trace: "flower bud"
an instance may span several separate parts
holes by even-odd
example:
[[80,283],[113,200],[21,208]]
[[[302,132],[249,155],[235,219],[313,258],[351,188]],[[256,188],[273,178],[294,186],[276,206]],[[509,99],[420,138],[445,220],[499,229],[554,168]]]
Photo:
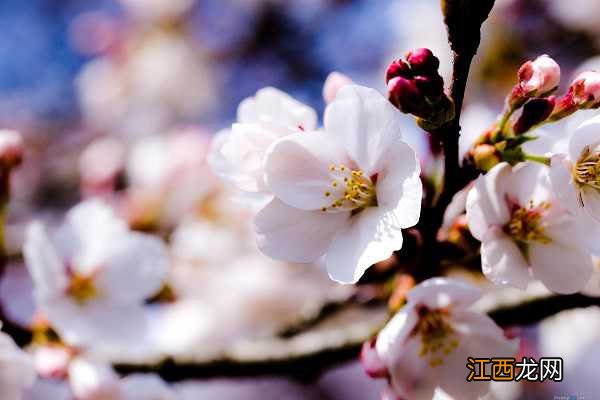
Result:
[[411,113],[420,116],[424,116],[428,114],[431,108],[428,105],[423,94],[416,85],[414,81],[400,77],[394,77],[388,83],[388,94],[390,102],[403,112],[406,113]]
[[323,97],[326,103],[330,103],[334,100],[337,93],[341,88],[349,84],[352,84],[353,82],[349,77],[341,73],[334,71],[329,74],[325,81],[323,88]]
[[430,49],[424,48],[417,49],[407,52],[406,56],[406,60],[409,65],[411,70],[414,74],[427,75],[437,75],[437,73],[440,63],[438,58],[434,56]]
[[22,161],[24,150],[23,140],[21,135],[19,132],[11,130],[0,130],[0,166],[7,168],[11,168],[19,165]]
[[366,373],[372,378],[382,378],[387,376],[388,372],[384,360],[382,360],[378,353],[376,349],[376,339],[374,338],[364,343],[361,350],[360,357],[361,362]]
[[519,86],[524,96],[529,97],[535,97],[542,96],[554,90],[558,87],[560,79],[560,67],[552,58],[547,55],[543,55],[530,62],[529,61],[522,65],[518,73],[519,81]]
[[513,127],[513,132],[518,135],[530,130],[534,126],[546,120],[551,114],[555,106],[556,100],[555,95],[547,98],[535,98],[530,100],[525,104],[521,115]]
[[486,143],[477,145],[472,151],[473,158],[476,168],[482,171],[488,171],[496,165],[502,161],[501,156],[495,146]]
[[571,86],[569,91],[573,93],[575,102],[581,106],[588,108],[594,108],[600,106],[600,73],[593,71],[587,71],[582,73],[576,78]]
[[386,72],[386,85],[391,79],[399,77],[409,78],[413,76],[407,63],[401,60],[394,60],[389,66]]

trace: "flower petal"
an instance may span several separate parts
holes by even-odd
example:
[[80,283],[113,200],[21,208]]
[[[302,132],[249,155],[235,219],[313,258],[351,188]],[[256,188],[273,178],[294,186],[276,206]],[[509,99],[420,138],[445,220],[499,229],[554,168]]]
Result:
[[377,353],[382,360],[385,360],[388,365],[399,356],[403,349],[403,344],[408,337],[413,332],[414,328],[418,321],[418,316],[414,307],[404,307],[397,313],[393,317],[379,333],[375,344]]
[[550,177],[553,190],[560,202],[562,206],[569,210],[572,214],[579,214],[582,210],[582,205],[574,182],[570,172],[572,167],[571,162],[563,155],[554,155],[551,160],[550,173]]
[[467,196],[466,209],[470,231],[475,238],[482,240],[487,231],[490,226],[495,225],[501,226],[508,222],[510,217],[509,211],[504,197],[506,181],[511,175],[511,168],[509,164],[505,163],[500,163],[489,171],[486,175],[482,175],[476,180],[474,185]]
[[399,139],[384,155],[385,163],[378,173],[377,182],[377,199],[379,207],[388,210],[394,210],[403,228],[414,226],[419,220],[422,198],[422,183],[420,179],[420,166],[415,153],[409,145]]
[[545,245],[531,245],[529,251],[530,263],[535,277],[541,280],[547,288],[554,292],[564,294],[573,293],[582,289],[590,279],[593,271],[593,266],[592,257],[577,249],[555,241]]
[[343,164],[348,165],[348,161],[339,145],[331,139],[330,135],[317,131],[288,136],[275,142],[269,151],[265,163],[265,169],[267,184],[276,196],[288,205],[304,210],[317,210],[331,205],[333,196],[328,197],[324,194],[330,190],[333,194],[332,182],[333,178],[329,166]]
[[523,290],[527,288],[530,278],[529,266],[525,258],[518,247],[513,240],[500,229],[493,227],[486,234],[483,240],[481,249],[482,263],[482,270],[485,276],[491,281],[496,284],[508,284]]
[[594,220],[595,223],[600,223],[600,192],[593,188],[583,188],[581,195],[581,201],[583,204],[583,208],[587,215],[591,216]]
[[551,195],[552,191],[547,167],[543,165],[535,163],[522,163],[513,168],[513,172],[511,177],[506,184],[505,189],[512,201],[516,201],[521,206],[527,206],[532,200],[535,205],[548,200]]
[[167,277],[169,262],[166,246],[159,238],[150,235],[134,232],[129,233],[115,237],[111,240],[112,244],[102,266],[95,277],[94,282],[102,296],[109,298],[114,302],[120,304],[139,304],[159,291]]
[[337,140],[346,150],[349,155],[363,172],[369,176],[377,172],[377,164],[387,150],[398,142],[401,137],[400,130],[400,113],[378,92],[372,89],[356,85],[347,85],[340,89],[334,101],[327,107],[324,117],[325,130]]
[[600,114],[582,123],[574,132],[569,142],[569,158],[574,162],[578,161],[587,146],[591,151],[600,144]]
[[255,222],[258,246],[262,252],[272,258],[292,262],[307,263],[316,261],[326,252],[336,232],[346,224],[350,213],[328,213],[320,211],[304,211],[287,205],[278,199],[274,199],[256,215]]
[[393,212],[387,212],[376,207],[365,209],[351,218],[348,224],[336,234],[327,253],[326,262],[329,275],[333,280],[342,283],[355,283],[371,265],[384,260],[391,256],[394,251],[402,248],[402,241],[401,222]]
[[40,222],[33,222],[27,227],[26,237],[23,251],[27,267],[35,285],[35,293],[39,300],[51,297],[61,293],[68,284],[66,273],[66,267],[63,261],[59,256],[44,227]]
[[447,307],[458,308],[464,308],[468,307],[481,297],[481,291],[476,287],[458,279],[438,278],[430,278],[417,286],[409,292],[407,298],[410,303],[422,304],[432,309],[447,308]]

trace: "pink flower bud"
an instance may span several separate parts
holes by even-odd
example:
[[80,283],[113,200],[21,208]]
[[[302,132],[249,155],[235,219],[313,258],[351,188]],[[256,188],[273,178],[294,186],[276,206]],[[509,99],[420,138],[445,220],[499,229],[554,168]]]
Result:
[[0,130],[0,164],[2,167],[11,168],[20,164],[22,160],[24,151],[23,139],[19,132],[11,130]]
[[401,60],[396,60],[391,63],[387,70],[386,75],[386,83],[389,83],[390,80],[397,77],[401,77],[408,78],[412,77],[412,72],[411,74],[410,68],[407,63]]
[[381,358],[377,352],[375,345],[376,343],[376,338],[364,343],[361,350],[360,359],[362,364],[365,371],[370,377],[375,378],[382,378],[388,376],[388,371],[384,361]]
[[345,86],[353,83],[353,81],[347,76],[341,73],[335,71],[330,73],[326,79],[325,83],[323,87],[323,97],[326,103],[330,103],[334,100],[337,93],[341,88]]
[[430,49],[424,48],[414,50],[410,51],[406,54],[406,60],[410,66],[411,70],[414,74],[424,74],[428,75],[433,74],[437,74],[438,69],[440,63],[438,58],[434,56]]
[[405,113],[412,113],[418,116],[424,115],[421,111],[422,106],[426,105],[425,100],[423,95],[416,85],[414,81],[406,79],[402,77],[395,77],[388,82],[388,93],[390,101],[400,110]]
[[560,80],[560,67],[552,58],[547,55],[542,55],[534,60],[524,63],[518,72],[519,82],[519,86],[526,97],[534,97],[541,96],[550,92],[558,87]]
[[570,91],[572,91],[575,97],[575,101],[580,104],[592,105],[593,106],[600,105],[600,73],[595,71],[587,71],[578,75],[571,86]]

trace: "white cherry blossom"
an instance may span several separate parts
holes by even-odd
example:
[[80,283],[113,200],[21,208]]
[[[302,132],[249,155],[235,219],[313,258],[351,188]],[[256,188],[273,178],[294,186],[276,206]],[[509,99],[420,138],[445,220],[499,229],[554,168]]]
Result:
[[136,339],[145,327],[144,301],[160,289],[167,274],[168,261],[165,245],[160,239],[144,234],[130,231],[124,222],[116,217],[108,206],[97,200],[88,200],[69,210],[64,224],[50,234],[40,222],[34,222],[27,228],[24,251],[27,266],[34,282],[34,293],[38,305],[64,340],[74,346],[113,344]]
[[513,169],[506,163],[502,163],[477,179],[467,198],[467,217],[470,230],[473,236],[482,242],[481,252],[483,273],[495,284],[508,284],[523,289],[527,287],[531,275],[540,280],[550,290],[559,293],[572,293],[582,289],[590,278],[593,269],[592,258],[588,252],[598,250],[598,244],[593,232],[577,223],[576,219],[560,203],[552,193],[546,168],[536,164],[522,164]]
[[323,131],[310,131],[285,137],[274,143],[269,150],[265,163],[266,182],[275,198],[258,213],[255,221],[260,249],[270,257],[287,261],[306,263],[314,262],[324,255],[331,279],[344,283],[355,283],[368,267],[387,258],[402,247],[402,229],[415,225],[420,215],[422,185],[419,177],[420,167],[414,151],[401,137],[399,112],[375,90],[350,84],[341,89],[336,98],[326,109]]
[[269,146],[278,139],[289,135],[314,130],[317,124],[317,115],[313,109],[299,102],[280,90],[268,86],[258,91],[255,96],[246,99],[241,102],[237,111],[237,122],[232,125],[230,129],[219,132],[215,138],[209,158],[209,163],[213,171],[226,182],[242,192],[249,193],[249,197],[255,197],[269,193],[264,180],[264,157]]
[[429,400],[436,396],[447,395],[451,398],[465,400],[476,399],[489,391],[489,381],[467,382],[468,369],[466,367],[468,357],[513,357],[517,350],[519,341],[506,339],[502,330],[487,316],[470,310],[471,305],[482,295],[478,289],[462,281],[442,278],[433,278],[419,284],[408,293],[407,303],[390,321],[379,334],[369,356],[372,366],[374,359],[378,359],[377,376],[381,376],[384,369],[390,385],[385,392],[388,399]]
[[[21,350],[8,335],[0,332],[0,397],[4,400],[19,400],[23,399],[24,391],[33,384],[35,377],[35,372],[33,362],[30,356]],[[3,326],[0,320],[0,328]]]
[[600,116],[596,116],[581,124],[569,135],[568,148],[566,153],[555,154],[552,158],[550,176],[554,190],[565,207],[575,214],[584,217],[583,223],[591,216],[596,223],[600,223]]

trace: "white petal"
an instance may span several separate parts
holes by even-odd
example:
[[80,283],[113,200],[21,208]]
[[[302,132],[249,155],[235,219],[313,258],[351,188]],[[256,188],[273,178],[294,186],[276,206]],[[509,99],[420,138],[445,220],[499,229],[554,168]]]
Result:
[[96,362],[81,358],[77,358],[69,365],[69,380],[73,393],[77,398],[94,400],[99,399],[120,398],[119,391],[119,378],[115,371],[107,364]]
[[403,344],[412,332],[415,326],[418,321],[418,317],[413,306],[403,307],[398,313],[396,313],[393,317],[379,333],[376,340],[376,350],[380,358],[388,363],[388,367],[399,355],[403,349]]
[[508,222],[510,217],[509,211],[505,199],[505,189],[506,181],[511,175],[511,167],[506,163],[500,163],[489,171],[486,175],[482,175],[476,180],[474,185],[467,196],[466,209],[470,231],[475,238],[482,240],[489,227],[494,225],[501,226]]
[[131,374],[122,379],[121,384],[121,391],[123,396],[123,400],[174,400],[178,398],[177,393],[166,384],[158,375],[152,374]]
[[382,155],[401,138],[400,129],[400,113],[378,92],[372,89],[356,85],[347,85],[340,89],[334,101],[327,107],[324,117],[325,130],[343,145],[350,156],[364,172],[368,176],[377,172],[377,163],[382,159]]
[[[317,210],[331,205],[332,197],[336,197],[332,183],[333,177],[329,169],[332,164],[338,165],[343,164],[348,165],[348,161],[340,147],[332,140],[330,135],[323,132],[307,132],[286,137],[274,143],[268,153],[265,164],[266,181],[269,187],[277,197],[290,206],[305,210]],[[333,193],[330,197],[325,196],[326,191]]]
[[311,130],[315,129],[317,121],[317,116],[315,111],[311,108],[299,102],[284,92],[272,87],[267,87],[258,91],[254,97],[246,99],[239,104],[238,111],[238,121],[242,123],[267,123],[273,125],[278,125],[284,129],[295,130],[301,127],[305,130]]
[[39,299],[48,298],[60,293],[64,290],[68,283],[66,272],[66,266],[63,261],[59,256],[44,227],[40,222],[33,222],[27,227],[26,237],[23,251],[27,267],[35,285],[35,292]]
[[353,216],[348,224],[336,234],[327,253],[326,261],[328,273],[333,280],[342,283],[355,283],[371,265],[384,260],[391,256],[394,250],[399,250],[402,246],[401,222],[393,212],[387,212],[376,207],[372,207],[363,210],[357,215]]
[[529,251],[530,261],[534,276],[542,281],[547,288],[557,293],[565,294],[577,292],[583,288],[591,277],[593,270],[593,264],[591,256],[587,255],[578,249],[555,242],[545,245],[531,245]]
[[384,156],[385,163],[379,171],[376,184],[378,206],[385,209],[394,210],[397,216],[401,221],[401,227],[406,228],[415,225],[419,220],[422,198],[422,183],[420,179],[420,166],[415,153],[409,145],[399,140],[388,149]]
[[537,163],[522,163],[513,168],[513,173],[510,179],[506,183],[505,189],[512,200],[517,202],[520,206],[527,206],[531,200],[535,205],[548,200],[552,193],[551,188],[550,180],[547,167]]
[[413,336],[397,346],[402,349],[396,356],[390,367],[391,383],[395,393],[401,398],[420,400],[427,400],[432,399],[439,382],[438,378],[439,368],[431,368],[428,364],[428,359],[419,355],[422,344],[419,336]]
[[583,208],[587,215],[593,218],[595,223],[600,223],[600,192],[593,188],[584,188],[581,193],[581,200],[583,204]]
[[578,161],[587,146],[591,151],[600,144],[600,115],[592,118],[586,121],[580,125],[573,134],[569,143],[569,158],[574,162]]
[[579,194],[571,175],[571,171],[572,165],[570,161],[566,159],[564,155],[556,155],[551,158],[550,175],[553,190],[563,207],[564,207],[574,214],[578,214],[581,210],[581,202],[579,198]]
[[319,211],[306,211],[291,207],[275,198],[256,215],[255,222],[258,246],[262,252],[273,258],[293,262],[307,263],[316,261],[326,252],[337,230],[347,223],[350,213],[330,213]]
[[482,266],[482,270],[485,276],[491,281],[496,284],[508,284],[521,289],[526,289],[530,278],[529,266],[521,251],[512,239],[498,228],[491,228],[485,236],[481,246]]
[[141,338],[146,330],[146,319],[143,307],[139,306],[123,306],[98,299],[91,301],[84,305],[79,305],[66,298],[59,298],[43,304],[43,309],[51,323],[64,341],[73,346],[90,346],[109,347],[130,346]]
[[481,291],[476,287],[458,279],[440,278],[431,278],[422,282],[409,292],[407,298],[410,303],[421,304],[425,305],[432,309],[445,308],[449,307],[456,308],[466,308],[473,304],[481,295]]
[[111,246],[103,264],[94,278],[94,282],[97,286],[98,291],[104,296],[119,304],[139,304],[160,290],[167,276],[169,263],[166,245],[158,238],[150,235],[134,232],[113,237]]

